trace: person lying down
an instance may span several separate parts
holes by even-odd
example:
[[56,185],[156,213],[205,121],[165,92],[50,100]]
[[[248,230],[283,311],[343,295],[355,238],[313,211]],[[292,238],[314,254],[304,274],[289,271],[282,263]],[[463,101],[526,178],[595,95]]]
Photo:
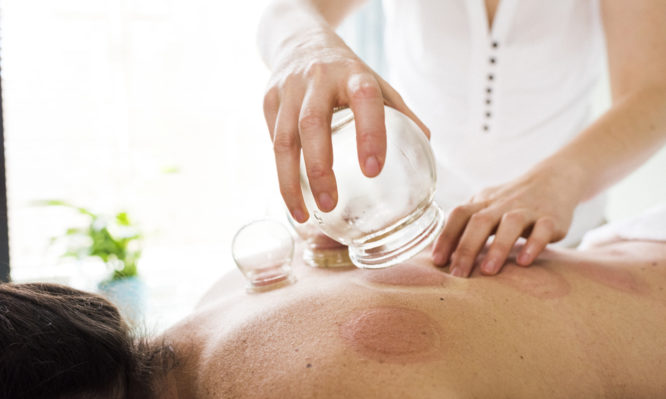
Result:
[[498,276],[489,277],[473,274],[471,279],[456,278],[433,266],[427,251],[403,264],[383,270],[347,270],[314,269],[297,262],[294,266],[299,282],[260,294],[247,294],[240,272],[229,275],[214,284],[191,315],[149,342],[133,341],[114,307],[101,297],[64,287],[45,284],[7,284],[0,287],[0,398],[134,398],[500,398],[653,398],[666,396],[666,253],[666,222],[659,233],[642,240],[639,233],[626,240],[619,235],[605,234],[610,241],[588,244],[585,250],[552,249],[543,253],[536,264],[526,269],[509,262]]

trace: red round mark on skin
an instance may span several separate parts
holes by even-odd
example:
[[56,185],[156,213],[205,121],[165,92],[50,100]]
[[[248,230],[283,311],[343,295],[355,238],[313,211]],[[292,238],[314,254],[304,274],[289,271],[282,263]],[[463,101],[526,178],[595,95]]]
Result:
[[606,266],[599,264],[584,262],[573,265],[572,269],[587,278],[605,286],[614,289],[628,293],[639,294],[644,293],[647,289],[646,284],[640,280],[629,270]]
[[396,307],[376,307],[354,311],[350,316],[340,327],[340,334],[344,341],[356,352],[365,357],[381,362],[407,363],[433,360],[440,343],[440,329],[436,322],[423,312],[411,309]]
[[429,265],[425,265],[412,263],[405,263],[388,268],[372,270],[368,269],[362,271],[364,279],[370,283],[401,286],[441,286],[451,278],[447,274]]
[[563,297],[569,294],[571,290],[570,285],[566,279],[558,273],[545,267],[533,266],[528,268],[520,267],[516,265],[507,264],[497,276],[490,277],[501,283],[508,285],[525,294],[541,299],[553,299]]

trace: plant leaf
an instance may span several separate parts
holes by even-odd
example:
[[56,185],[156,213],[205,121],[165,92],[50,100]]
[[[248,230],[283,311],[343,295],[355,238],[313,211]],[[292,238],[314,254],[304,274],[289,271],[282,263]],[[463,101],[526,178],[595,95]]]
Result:
[[[87,230],[82,228],[68,228],[65,233],[65,235],[69,236],[76,235],[85,235],[87,232]],[[58,237],[53,237],[56,238]]]
[[124,226],[131,226],[131,222],[127,213],[123,211],[116,214],[116,221],[119,225]]
[[60,206],[69,208],[77,210],[81,213],[89,216],[95,218],[98,216],[86,208],[85,208],[74,205],[62,200],[50,199],[52,200],[38,200],[31,202],[35,206]]
[[39,200],[31,201],[32,206],[57,206],[72,207],[74,206],[62,200],[51,199],[49,200]]
[[165,166],[161,168],[161,172],[164,174],[175,174],[180,172],[180,167],[176,165],[172,165],[170,166]]

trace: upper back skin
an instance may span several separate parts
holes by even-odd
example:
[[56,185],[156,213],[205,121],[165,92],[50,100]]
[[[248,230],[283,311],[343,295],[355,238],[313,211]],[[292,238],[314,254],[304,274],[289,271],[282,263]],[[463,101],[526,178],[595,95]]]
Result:
[[468,279],[456,278],[433,266],[425,252],[403,265],[381,270],[338,270],[314,269],[299,263],[294,266],[298,283],[258,295],[245,292],[239,272],[222,280],[209,291],[194,314],[164,334],[182,358],[179,376],[181,398],[488,398],[567,398],[658,397],[666,393],[666,352],[666,244],[622,243],[590,252],[546,251],[535,265],[526,269],[509,263],[497,277],[474,275]]

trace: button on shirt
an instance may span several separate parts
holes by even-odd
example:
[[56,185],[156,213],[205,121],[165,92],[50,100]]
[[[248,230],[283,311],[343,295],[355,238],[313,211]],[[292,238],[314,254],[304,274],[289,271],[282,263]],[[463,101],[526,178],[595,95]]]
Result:
[[[438,164],[438,184],[436,199],[445,209],[460,204],[485,187],[501,184],[521,175],[575,137],[591,120],[592,93],[601,75],[605,53],[597,0],[561,0],[548,2],[525,0],[500,0],[491,29],[488,24],[484,0],[383,0],[386,19],[385,38],[389,82],[398,90],[412,109],[432,131],[431,141]],[[585,231],[602,223],[605,198],[599,196],[580,205],[576,211],[569,234],[563,243],[569,245],[577,242]]]

